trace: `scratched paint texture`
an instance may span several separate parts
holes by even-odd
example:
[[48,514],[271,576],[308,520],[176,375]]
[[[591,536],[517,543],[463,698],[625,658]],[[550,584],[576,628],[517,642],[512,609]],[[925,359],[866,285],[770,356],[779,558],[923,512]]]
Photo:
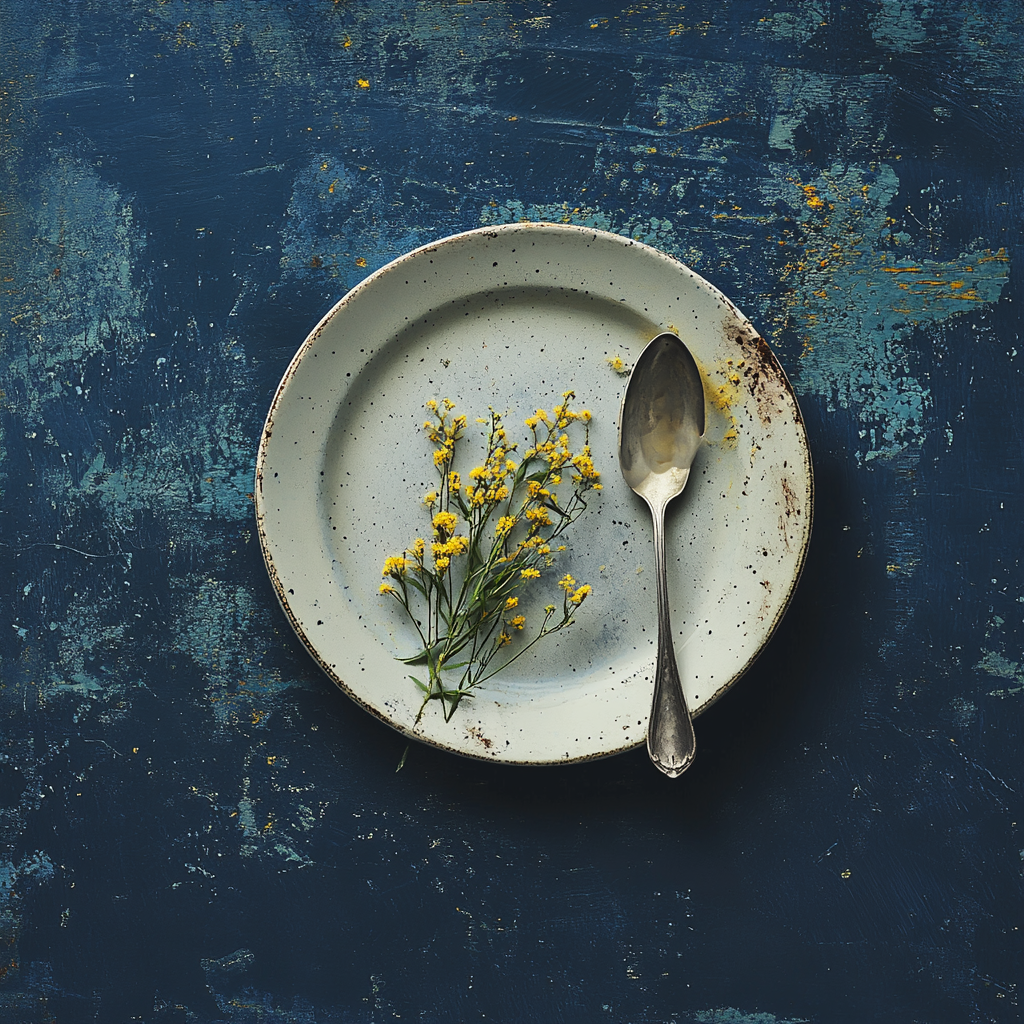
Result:
[[[665,3],[185,2],[43,5],[11,0],[0,7],[3,318],[0,327],[0,1018],[6,1021],[377,1022],[394,1019],[735,1024],[1019,1021],[1024,911],[1024,580],[1020,571],[1024,408],[1018,288],[1024,175],[1024,13],[1010,0]],[[787,621],[749,676],[699,722],[697,766],[674,785],[655,776],[642,753],[560,770],[499,769],[416,747],[396,775],[403,742],[332,689],[291,635],[262,568],[250,499],[256,441],[278,378],[309,328],[352,284],[410,247],[458,230],[527,218],[590,224],[647,241],[683,259],[730,295],[772,343],[799,392],[817,464],[818,509],[808,568]]]

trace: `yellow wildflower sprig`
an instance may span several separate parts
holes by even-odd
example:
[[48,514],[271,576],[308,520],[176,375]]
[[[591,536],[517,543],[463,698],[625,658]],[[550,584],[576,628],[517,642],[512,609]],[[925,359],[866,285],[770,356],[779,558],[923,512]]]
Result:
[[[541,408],[524,422],[531,432],[530,446],[520,456],[517,444],[509,440],[501,415],[491,410],[488,418],[477,421],[487,427],[485,461],[468,472],[465,484],[454,466],[457,441],[463,436],[467,422],[449,399],[425,403],[430,416],[423,426],[431,443],[439,485],[422,498],[430,515],[431,539],[417,538],[403,554],[385,559],[380,593],[399,600],[419,632],[422,649],[403,662],[427,667],[427,680],[411,677],[425,694],[417,722],[430,700],[440,700],[446,721],[472,690],[525,653],[540,639],[573,624],[576,612],[592,590],[566,574],[559,585],[563,592],[561,614],[554,603],[547,606],[531,640],[519,642],[531,630],[527,615],[518,609],[521,592],[541,576],[566,546],[553,543],[586,509],[586,494],[601,487],[589,444],[590,411],[572,409],[573,392],[567,390],[550,414]],[[575,453],[569,435],[583,427],[583,444]],[[564,481],[572,493],[563,501],[557,489]]]

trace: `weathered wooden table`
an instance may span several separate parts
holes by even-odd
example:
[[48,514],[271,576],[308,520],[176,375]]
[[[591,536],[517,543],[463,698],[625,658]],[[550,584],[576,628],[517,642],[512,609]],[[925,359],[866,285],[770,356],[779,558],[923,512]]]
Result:
[[[633,5],[523,2],[75,2],[55,7],[10,0],[0,13],[3,318],[0,559],[6,620],[0,642],[0,1018],[5,1021],[378,1022],[389,1020],[746,1024],[1019,1021],[1022,950],[1024,583],[1021,573],[1023,348],[1016,282],[1022,215],[1024,39],[1020,4],[726,2]],[[454,231],[525,218],[594,225],[651,243],[688,263],[732,298],[769,339],[799,393],[815,460],[818,508],[807,570],[785,622],[751,673],[698,722],[698,763],[675,784],[656,776],[642,751],[562,769],[498,768],[415,746],[396,774],[405,741],[338,693],[293,637],[264,571],[250,504],[257,439],[277,381],[308,329],[349,287],[402,252]]]

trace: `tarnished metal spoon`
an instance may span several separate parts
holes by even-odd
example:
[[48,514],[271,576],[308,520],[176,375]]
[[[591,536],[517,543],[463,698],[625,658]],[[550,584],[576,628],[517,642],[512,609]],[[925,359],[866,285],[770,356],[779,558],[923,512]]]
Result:
[[676,664],[670,623],[664,531],[665,510],[669,502],[683,491],[705,430],[705,400],[701,375],[691,354],[677,335],[663,332],[646,346],[631,373],[622,402],[619,429],[619,455],[622,474],[629,486],[648,503],[653,518],[659,640],[654,693],[648,732],[648,752],[653,763],[669,777],[676,778],[691,764],[695,753],[695,735]]

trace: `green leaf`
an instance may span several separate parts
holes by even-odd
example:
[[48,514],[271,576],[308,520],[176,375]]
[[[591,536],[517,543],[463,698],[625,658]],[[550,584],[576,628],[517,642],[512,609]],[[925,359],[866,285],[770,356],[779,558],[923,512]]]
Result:
[[416,677],[410,675],[410,679],[425,693],[429,693],[429,687]]
[[429,651],[425,649],[414,655],[407,658],[397,658],[401,663],[409,665],[427,664]]

